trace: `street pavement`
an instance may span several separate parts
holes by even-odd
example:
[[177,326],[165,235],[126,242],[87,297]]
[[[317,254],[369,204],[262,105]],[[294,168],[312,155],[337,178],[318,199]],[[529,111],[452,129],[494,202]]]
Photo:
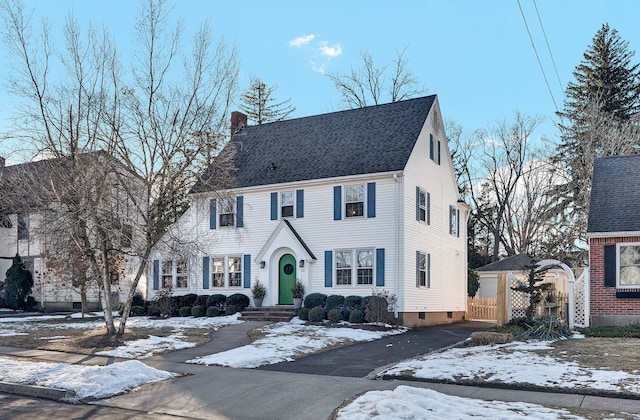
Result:
[[[49,401],[0,394],[0,418],[40,418],[45,412],[49,418],[132,418],[263,419],[327,419],[340,406],[354,397],[368,391],[393,389],[402,384],[431,389],[451,395],[488,400],[517,401],[536,403],[548,406],[605,410],[640,414],[640,401],[561,393],[540,392],[395,380],[373,380],[366,378],[371,370],[463,340],[473,331],[487,328],[485,323],[469,322],[414,329],[405,334],[334,350],[288,363],[257,369],[243,369],[185,364],[186,360],[237,347],[249,343],[247,331],[265,323],[247,322],[242,324],[225,327],[214,333],[212,342],[202,346],[173,352],[142,360],[147,364],[155,368],[183,374],[178,378],[147,384],[132,392],[87,404],[72,405]],[[67,358],[69,363],[113,363],[114,359],[104,358],[83,359],[71,354],[0,347],[0,352],[38,359],[62,361]],[[372,359],[364,364],[361,359]]]

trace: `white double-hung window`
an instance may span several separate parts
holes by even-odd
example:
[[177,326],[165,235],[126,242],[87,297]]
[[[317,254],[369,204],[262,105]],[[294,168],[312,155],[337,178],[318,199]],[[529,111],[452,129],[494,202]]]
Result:
[[359,217],[364,216],[364,211],[365,191],[364,184],[357,185],[351,185],[345,186],[345,213],[346,217]]
[[617,266],[618,283],[619,287],[640,287],[640,243],[622,243],[618,245],[618,268]]

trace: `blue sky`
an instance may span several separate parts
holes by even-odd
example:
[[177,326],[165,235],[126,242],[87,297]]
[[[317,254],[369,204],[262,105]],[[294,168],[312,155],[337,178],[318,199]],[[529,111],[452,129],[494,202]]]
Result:
[[[367,50],[380,66],[394,58],[394,49],[407,47],[406,57],[415,76],[427,89],[429,94],[438,94],[444,118],[455,120],[468,131],[489,126],[499,120],[509,119],[516,109],[528,115],[539,115],[547,118],[535,135],[557,139],[557,131],[553,125],[555,107],[534,52],[517,0],[448,0],[340,1],[328,0],[317,2],[283,1],[230,1],[181,0],[175,2],[174,15],[183,17],[188,27],[196,28],[203,19],[209,19],[216,33],[237,44],[241,60],[241,87],[247,87],[250,75],[258,76],[269,85],[278,85],[274,95],[279,100],[290,98],[297,111],[291,116],[300,117],[344,109],[339,96],[326,74],[336,72],[346,73],[359,64],[360,50]],[[616,29],[632,50],[640,51],[640,26],[636,23],[640,12],[640,2],[632,0],[535,0],[546,34],[545,41],[533,0],[519,0],[557,105],[562,107],[564,89],[598,29],[606,22]],[[115,34],[123,56],[132,49],[134,20],[139,4],[133,0],[114,0],[98,2],[79,0],[27,0],[27,5],[49,18],[54,35],[60,35],[65,16],[71,10],[81,23],[103,24]],[[0,123],[6,127],[11,108],[3,85],[0,95]],[[548,41],[558,73],[553,66],[547,46]],[[6,57],[2,56],[0,63],[4,69]]]

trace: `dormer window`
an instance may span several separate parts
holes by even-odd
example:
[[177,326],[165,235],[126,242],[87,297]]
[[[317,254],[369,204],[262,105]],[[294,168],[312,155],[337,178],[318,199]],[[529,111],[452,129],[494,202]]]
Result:
[[345,213],[346,217],[359,217],[364,216],[364,197],[365,199],[364,184],[358,185],[345,186]]

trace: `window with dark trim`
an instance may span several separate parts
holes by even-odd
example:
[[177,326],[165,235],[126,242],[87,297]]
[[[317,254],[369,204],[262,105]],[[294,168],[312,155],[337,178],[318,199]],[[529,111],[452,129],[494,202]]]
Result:
[[426,191],[425,191],[421,189],[419,191],[419,220],[425,222],[426,222],[427,218],[427,204],[426,195],[427,197]]
[[640,243],[619,243],[617,246],[617,252],[618,256],[617,260],[618,264],[617,269],[617,286],[622,288],[629,287],[640,287]]
[[419,274],[419,278],[418,285],[424,287],[428,286],[427,285],[427,254],[425,253],[420,252],[419,255],[418,268]]
[[17,235],[19,240],[24,240],[29,239],[29,215],[26,213],[19,213],[17,216]]

